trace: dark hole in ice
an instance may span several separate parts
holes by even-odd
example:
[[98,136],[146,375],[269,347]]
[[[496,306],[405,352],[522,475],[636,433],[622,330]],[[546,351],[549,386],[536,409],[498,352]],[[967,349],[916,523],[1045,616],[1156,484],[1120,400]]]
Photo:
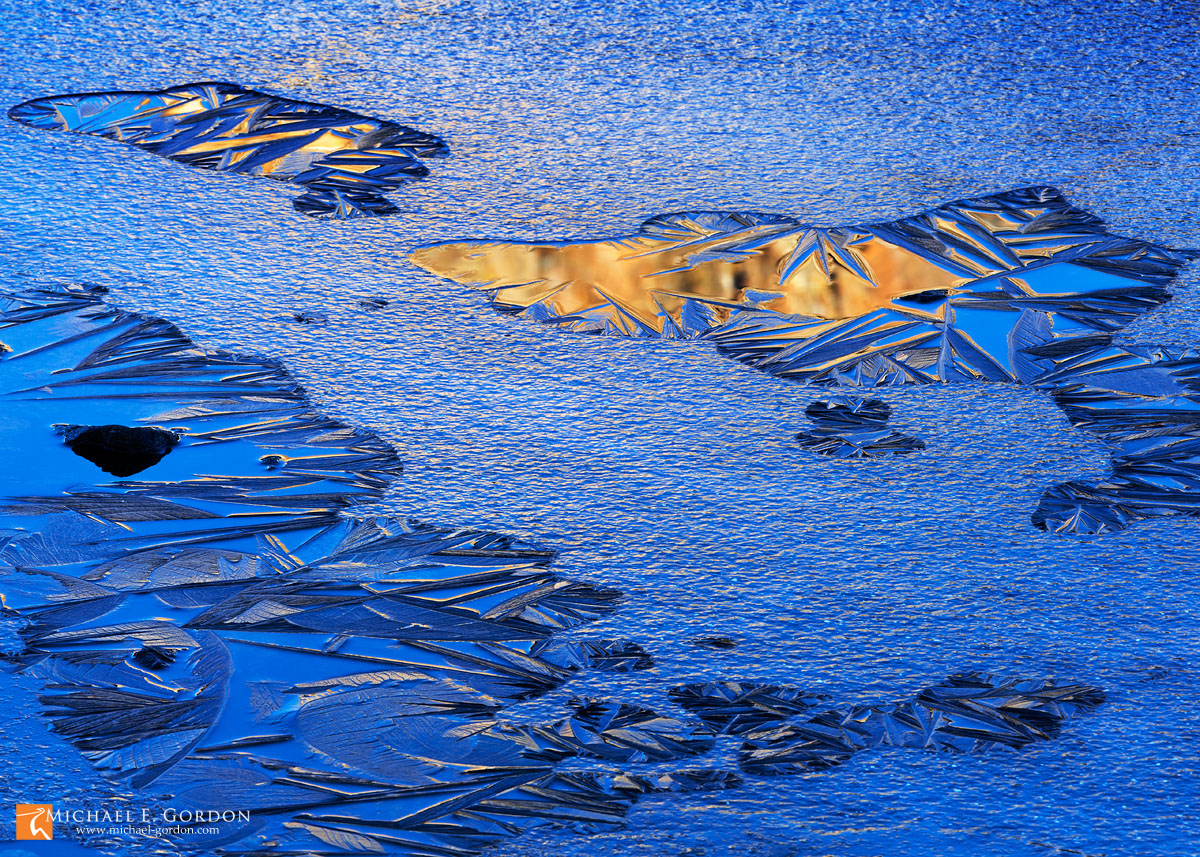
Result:
[[66,425],[56,427],[71,450],[99,467],[105,472],[118,477],[127,477],[143,471],[157,463],[170,452],[179,441],[179,436],[173,432],[155,427],[133,427],[112,424],[100,426]]
[[[688,713],[675,717],[616,699],[572,699],[569,717],[546,723],[536,708],[498,717],[506,706],[554,693],[585,670],[602,671],[622,693],[646,685],[625,674],[654,667],[650,653],[630,639],[575,638],[573,630],[613,614],[621,593],[560,576],[549,567],[555,555],[508,536],[469,530],[447,530],[400,519],[341,515],[347,505],[379,498],[400,471],[399,459],[380,439],[313,414],[288,373],[273,361],[200,351],[170,324],[108,309],[88,290],[55,288],[11,294],[0,324],[51,359],[60,353],[37,337],[56,336],[69,348],[37,373],[11,373],[51,408],[70,397],[104,407],[114,378],[135,378],[169,409],[142,419],[165,427],[56,425],[74,448],[81,440],[162,457],[187,433],[191,447],[170,478],[7,501],[20,515],[45,516],[42,528],[0,530],[1,565],[20,574],[1,574],[0,653],[43,686],[38,698],[55,731],[81,751],[103,777],[195,806],[229,805],[255,812],[254,824],[223,826],[195,846],[194,853],[247,853],[269,840],[275,854],[389,853],[474,855],[491,842],[546,823],[586,827],[620,824],[639,796],[732,788],[741,778],[728,770],[674,768],[675,761],[713,751],[720,735],[740,735],[703,763],[738,764],[751,775],[810,774],[872,748],[900,747],[962,753],[1021,747],[1059,735],[1062,723],[1104,699],[1099,687],[961,673],[901,702],[831,708],[824,696],[793,685],[726,680],[676,686],[667,696]],[[903,443],[877,423],[824,430],[816,441],[868,451]],[[882,413],[878,402],[865,398],[828,401],[821,415]],[[249,444],[259,455],[204,456],[225,440]],[[706,635],[691,642],[719,646],[735,639]],[[92,352],[81,359],[75,344],[92,334]],[[672,762],[630,774],[623,766]],[[207,464],[237,465],[224,476]]]

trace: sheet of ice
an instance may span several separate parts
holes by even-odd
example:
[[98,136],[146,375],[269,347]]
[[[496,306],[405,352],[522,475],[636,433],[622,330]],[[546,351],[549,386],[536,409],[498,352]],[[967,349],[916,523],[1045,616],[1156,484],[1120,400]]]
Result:
[[[471,854],[532,827],[568,823],[586,829],[618,823],[639,795],[733,788],[742,780],[733,770],[677,768],[642,775],[610,767],[708,758],[718,737],[706,724],[611,699],[572,700],[570,716],[543,724],[504,720],[511,704],[546,695],[584,669],[616,674],[653,668],[653,657],[634,641],[553,637],[613,613],[619,592],[561,578],[544,568],[554,556],[488,533],[443,530],[394,520],[339,518],[338,509],[378,496],[400,470],[393,453],[372,436],[315,416],[285,370],[252,357],[203,352],[165,322],[107,308],[94,289],[40,288],[1,295],[0,327],[18,347],[3,358],[6,402],[34,422],[47,404],[73,419],[80,408],[142,414],[139,421],[186,423],[174,429],[111,424],[46,431],[103,472],[123,477],[131,450],[154,453],[135,470],[148,472],[185,437],[174,478],[79,485],[70,473],[43,468],[36,482],[43,493],[6,498],[0,565],[3,618],[14,633],[4,659],[21,677],[41,681],[37,699],[52,728],[108,780],[183,812],[203,804],[230,817],[204,818],[157,838],[182,848],[253,854],[276,850],[310,853]],[[755,775],[833,766],[859,750],[885,744],[974,752],[1056,738],[1066,718],[1103,700],[1101,690],[968,676],[931,689],[906,706],[834,713],[801,724],[749,731],[738,765]],[[743,723],[741,697],[705,696],[701,719]],[[611,769],[560,771],[562,761],[591,759]],[[129,847],[129,833],[101,835],[108,849]],[[226,472],[205,472],[219,460]]]
[[[174,320],[198,342],[284,359],[325,415],[380,431],[406,462],[402,484],[374,512],[523,535],[532,543],[562,548],[562,573],[628,593],[618,612],[586,626],[588,637],[637,640],[654,655],[654,669],[617,674],[582,671],[565,688],[519,704],[528,723],[558,723],[570,697],[608,697],[680,718],[667,693],[678,684],[745,677],[830,695],[829,708],[902,701],[970,664],[990,672],[1068,677],[1106,686],[1111,704],[1071,722],[1061,739],[1019,752],[945,757],[867,752],[820,776],[749,778],[736,790],[640,800],[624,829],[582,837],[533,830],[500,846],[501,855],[641,854],[704,849],[715,856],[837,850],[849,854],[1049,854],[1063,848],[1118,855],[1190,853],[1200,827],[1195,810],[1197,621],[1192,521],[1163,518],[1097,537],[1048,537],[1028,522],[1047,486],[1106,474],[1110,453],[1096,437],[1073,428],[1046,394],[1009,384],[886,389],[895,427],[926,442],[925,453],[846,463],[796,448],[808,404],[831,398],[719,360],[703,345],[579,337],[495,315],[477,296],[400,263],[414,247],[477,235],[508,241],[614,236],[665,210],[763,210],[831,226],[902,218],[946,202],[1048,183],[1122,233],[1171,247],[1200,247],[1194,188],[1200,182],[1193,113],[1195,23],[1167,4],[938,4],[661,4],[655,16],[629,4],[375,4],[336,2],[210,6],[14,4],[0,80],[5,106],[48,93],[143,89],[217,77],[438,132],[456,155],[394,197],[395,216],[317,223],[289,212],[289,186],[254,178],[215,177],[97,139],[0,126],[5,275],[107,284],[118,304]],[[0,761],[10,802],[36,793],[131,804],[120,788],[104,786],[71,746],[25,722],[6,724],[5,739],[25,749]],[[1199,340],[1194,270],[1185,269],[1171,301],[1118,334],[1117,343],[1181,350]],[[37,705],[23,680],[4,690],[12,705]],[[83,468],[78,481],[93,484],[99,470],[56,446]],[[294,313],[323,313],[326,325],[296,324]],[[737,644],[719,649],[692,644],[707,637]]]

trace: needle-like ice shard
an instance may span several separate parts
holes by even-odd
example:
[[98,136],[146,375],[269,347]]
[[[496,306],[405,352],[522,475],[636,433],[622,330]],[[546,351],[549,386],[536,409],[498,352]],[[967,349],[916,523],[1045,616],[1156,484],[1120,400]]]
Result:
[[[287,371],[272,361],[198,348],[169,323],[110,308],[96,290],[53,286],[0,293],[0,328],[13,349],[0,363],[0,396],[19,419],[0,422],[0,448],[6,449],[0,572],[8,665],[44,682],[40,697],[51,725],[105,776],[181,804],[219,805],[238,817],[199,824],[188,845],[232,854],[254,852],[264,836],[293,853],[475,853],[486,844],[543,823],[612,824],[643,794],[731,787],[739,778],[722,771],[680,770],[643,775],[554,770],[564,758],[673,761],[702,752],[712,744],[705,728],[617,702],[579,706],[569,719],[522,727],[496,720],[507,706],[549,692],[584,670],[627,672],[652,667],[651,655],[631,640],[557,637],[614,611],[620,592],[562,577],[547,568],[555,555],[492,533],[447,530],[398,520],[344,518],[342,509],[380,495],[401,470],[396,454],[377,437],[316,415]],[[121,476],[113,458],[167,454],[141,479],[98,480],[97,459]],[[32,456],[44,465],[35,470],[19,465]]]
[[710,727],[724,734],[739,735],[808,711],[826,700],[824,695],[805,692],[799,687],[732,681],[719,681],[676,686],[670,692],[671,700],[695,714]]

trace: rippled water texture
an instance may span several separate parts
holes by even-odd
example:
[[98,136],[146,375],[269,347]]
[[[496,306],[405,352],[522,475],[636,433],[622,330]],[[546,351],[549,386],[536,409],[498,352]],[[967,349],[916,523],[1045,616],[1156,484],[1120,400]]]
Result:
[[[405,473],[374,511],[445,525],[503,531],[560,552],[558,572],[628,594],[618,611],[587,626],[589,636],[629,639],[653,654],[655,667],[623,674],[588,672],[538,700],[525,714],[544,721],[564,717],[569,699],[605,697],[685,717],[670,688],[725,678],[796,684],[840,707],[905,700],[962,669],[1058,677],[1105,687],[1109,702],[1050,741],[1013,753],[943,756],[900,750],[863,751],[833,771],[748,780],[736,790],[643,798],[624,828],[590,837],[540,830],[499,845],[499,855],[1057,854],[1190,855],[1199,836],[1195,521],[1158,518],[1103,536],[1052,536],[1035,528],[1028,517],[1049,485],[1104,475],[1109,453],[1095,437],[1075,430],[1046,394],[1019,386],[971,384],[883,390],[891,431],[921,439],[924,450],[855,461],[818,455],[795,441],[809,404],[830,396],[718,358],[707,344],[584,337],[492,313],[483,296],[405,263],[416,246],[472,238],[540,241],[620,236],[648,217],[672,210],[762,211],[829,226],[891,220],[947,202],[1029,185],[1053,185],[1119,233],[1177,248],[1199,247],[1195,21],[1173,4],[815,4],[795,6],[565,4],[307,3],[170,8],[151,3],[10,4],[0,104],[58,93],[153,88],[213,79],[340,107],[439,135],[453,152],[425,178],[388,195],[399,211],[389,217],[320,222],[291,211],[287,185],[199,171],[107,141],[0,124],[1,264],[10,287],[49,280],[103,283],[116,304],[173,320],[198,342],[282,358],[326,415],[380,432],[405,460]],[[5,726],[4,796],[108,794],[74,750],[33,719]],[[1171,286],[1177,297],[1118,334],[1123,344],[1186,346],[1200,343],[1195,263]],[[6,701],[33,711],[36,682],[4,677]],[[2,483],[24,482],[33,466],[6,442]],[[737,746],[719,738],[715,752],[732,764]]]

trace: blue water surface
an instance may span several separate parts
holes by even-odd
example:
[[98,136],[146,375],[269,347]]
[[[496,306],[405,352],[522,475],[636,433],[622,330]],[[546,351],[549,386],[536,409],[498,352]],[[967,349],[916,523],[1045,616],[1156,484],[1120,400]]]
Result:
[[[402,213],[388,218],[317,222],[294,213],[286,185],[201,172],[105,141],[0,124],[0,269],[5,278],[100,282],[119,305],[171,319],[201,343],[282,357],[325,414],[377,431],[402,453],[408,473],[375,512],[509,532],[561,551],[560,570],[629,593],[622,610],[585,631],[634,639],[655,653],[655,670],[621,676],[593,673],[534,703],[551,711],[573,696],[606,696],[670,711],[669,686],[714,677],[797,682],[849,703],[902,699],[962,668],[1046,675],[1104,685],[1111,701],[1097,713],[1068,722],[1062,739],[1012,754],[944,758],[910,751],[863,753],[834,771],[748,782],[735,792],[643,799],[623,829],[590,837],[551,830],[508,841],[493,852],[504,857],[543,855],[1195,855],[1200,848],[1200,715],[1196,707],[1200,627],[1196,521],[1159,520],[1097,537],[1057,537],[1033,529],[1028,518],[1046,486],[1104,473],[1107,453],[1034,390],[997,385],[886,389],[894,427],[927,442],[917,456],[847,463],[804,453],[791,440],[818,394],[718,358],[706,344],[580,337],[494,314],[478,296],[405,263],[415,245],[456,238],[551,239],[618,234],[665,210],[712,208],[777,212],[828,225],[889,219],[943,202],[1029,184],[1054,184],[1123,234],[1180,247],[1200,247],[1200,137],[1196,15],[1180,3],[848,3],[412,2],[165,3],[4,0],[0,104],[56,93],[226,80],[392,119],[446,137],[453,156],[430,164],[431,176],[393,195]],[[6,803],[32,790],[105,794],[79,756],[31,718],[9,731],[19,746],[0,757]],[[1196,265],[1178,282],[1174,301],[1121,334],[1122,342],[1200,345]],[[31,687],[5,678],[10,705],[35,711]],[[697,636],[731,636],[738,647],[718,652],[691,644]],[[325,313],[328,325],[296,325],[296,311]],[[10,456],[5,479],[38,465]],[[356,301],[376,295],[391,303],[367,312]]]

